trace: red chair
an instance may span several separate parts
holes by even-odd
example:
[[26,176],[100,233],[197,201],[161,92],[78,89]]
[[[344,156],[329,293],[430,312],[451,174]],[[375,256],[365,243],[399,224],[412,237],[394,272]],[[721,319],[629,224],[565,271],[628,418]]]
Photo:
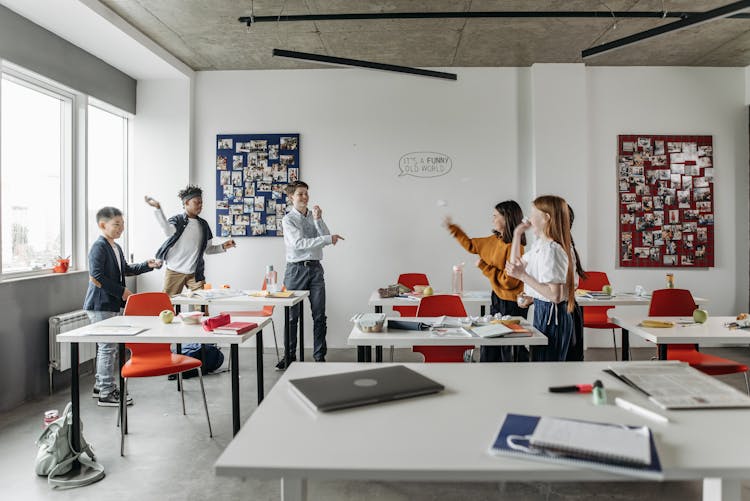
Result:
[[[185,414],[185,406],[182,375],[184,371],[196,368],[198,372],[210,437],[212,437],[212,430],[207,405],[202,376],[202,362],[198,359],[171,352],[170,343],[127,343],[126,347],[131,353],[131,358],[122,366],[121,375],[124,379],[123,395],[127,395],[127,380],[131,378],[160,376],[174,374],[178,375],[180,392],[182,399],[183,414]],[[131,295],[128,299],[123,314],[127,316],[158,316],[162,310],[173,310],[169,295],[161,292],[146,292]],[[121,436],[121,455],[124,455],[124,436],[127,425],[127,406],[121,407],[119,412],[122,417]]]
[[[260,310],[254,310],[248,311],[246,310],[221,312],[221,314],[229,314],[230,316],[249,317],[272,317],[275,307],[272,305],[266,305]],[[277,358],[277,362],[280,362],[280,358],[278,344],[273,319],[271,319],[272,330]],[[261,290],[265,291],[267,288],[266,282],[264,279],[263,281]],[[287,291],[286,287],[282,285],[282,291]]]
[[[417,317],[436,317],[446,315],[446,316],[463,317],[468,316],[460,297],[455,295],[435,295],[424,297],[421,301],[418,307]],[[462,346],[424,346],[421,345],[413,347],[413,351],[423,354],[426,363],[441,362],[463,362],[464,353],[468,350],[474,350],[474,345]]]
[[[725,358],[699,352],[694,344],[670,344],[666,346],[667,352],[667,360],[675,360],[685,362],[691,366],[709,375],[723,375],[739,373],[744,373],[747,391],[750,396],[750,381],[748,381],[748,366],[739,363]],[[663,316],[690,316],[697,307],[689,290],[683,289],[662,289],[653,291],[648,315],[654,317]]]
[[[613,349],[615,360],[617,360],[616,336],[615,329],[619,329],[618,325],[609,322],[608,311],[613,308],[610,306],[583,306],[583,327],[593,329],[611,329],[613,340]],[[611,284],[610,283],[606,273],[597,271],[586,271],[587,278],[580,278],[578,288],[585,290],[598,291],[602,290],[603,286]]]
[[[398,283],[406,286],[413,290],[415,285],[430,285],[426,274],[418,273],[405,273],[399,275],[397,282]],[[393,310],[399,313],[401,317],[413,317],[417,316],[417,306],[394,306]]]

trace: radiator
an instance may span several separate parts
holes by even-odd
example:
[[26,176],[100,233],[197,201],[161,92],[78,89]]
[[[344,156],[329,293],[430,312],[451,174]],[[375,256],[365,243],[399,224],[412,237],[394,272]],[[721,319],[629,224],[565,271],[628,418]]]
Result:
[[[70,359],[70,343],[60,343],[56,341],[56,336],[61,333],[90,324],[89,317],[83,309],[71,312],[65,313],[53,316],[49,318],[49,386],[50,394],[52,393],[53,383],[52,375],[54,370],[60,371],[64,371],[71,368]],[[95,358],[96,354],[96,343],[79,343],[79,362],[84,362]]]

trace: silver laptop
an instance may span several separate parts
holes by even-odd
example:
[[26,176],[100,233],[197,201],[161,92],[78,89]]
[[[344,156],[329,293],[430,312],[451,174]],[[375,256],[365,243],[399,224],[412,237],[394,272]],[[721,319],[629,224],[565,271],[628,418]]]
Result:
[[299,379],[289,380],[292,390],[314,409],[324,412],[429,394],[442,391],[444,386],[404,366],[397,365],[372,369]]

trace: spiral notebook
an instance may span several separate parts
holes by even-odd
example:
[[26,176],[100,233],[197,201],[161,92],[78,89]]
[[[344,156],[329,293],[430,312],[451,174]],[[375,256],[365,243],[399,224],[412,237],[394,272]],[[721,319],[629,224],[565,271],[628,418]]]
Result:
[[652,433],[647,427],[633,427],[622,425],[557,418],[512,414],[508,414],[490,448],[490,454],[507,455],[526,459],[588,468],[635,477],[659,480],[664,478]]

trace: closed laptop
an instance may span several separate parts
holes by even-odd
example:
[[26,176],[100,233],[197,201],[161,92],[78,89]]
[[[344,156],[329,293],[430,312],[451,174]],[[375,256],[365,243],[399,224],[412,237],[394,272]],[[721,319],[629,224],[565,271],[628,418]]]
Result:
[[444,386],[404,366],[397,365],[372,369],[290,380],[291,387],[305,402],[317,410],[323,412],[436,393],[443,390]]

